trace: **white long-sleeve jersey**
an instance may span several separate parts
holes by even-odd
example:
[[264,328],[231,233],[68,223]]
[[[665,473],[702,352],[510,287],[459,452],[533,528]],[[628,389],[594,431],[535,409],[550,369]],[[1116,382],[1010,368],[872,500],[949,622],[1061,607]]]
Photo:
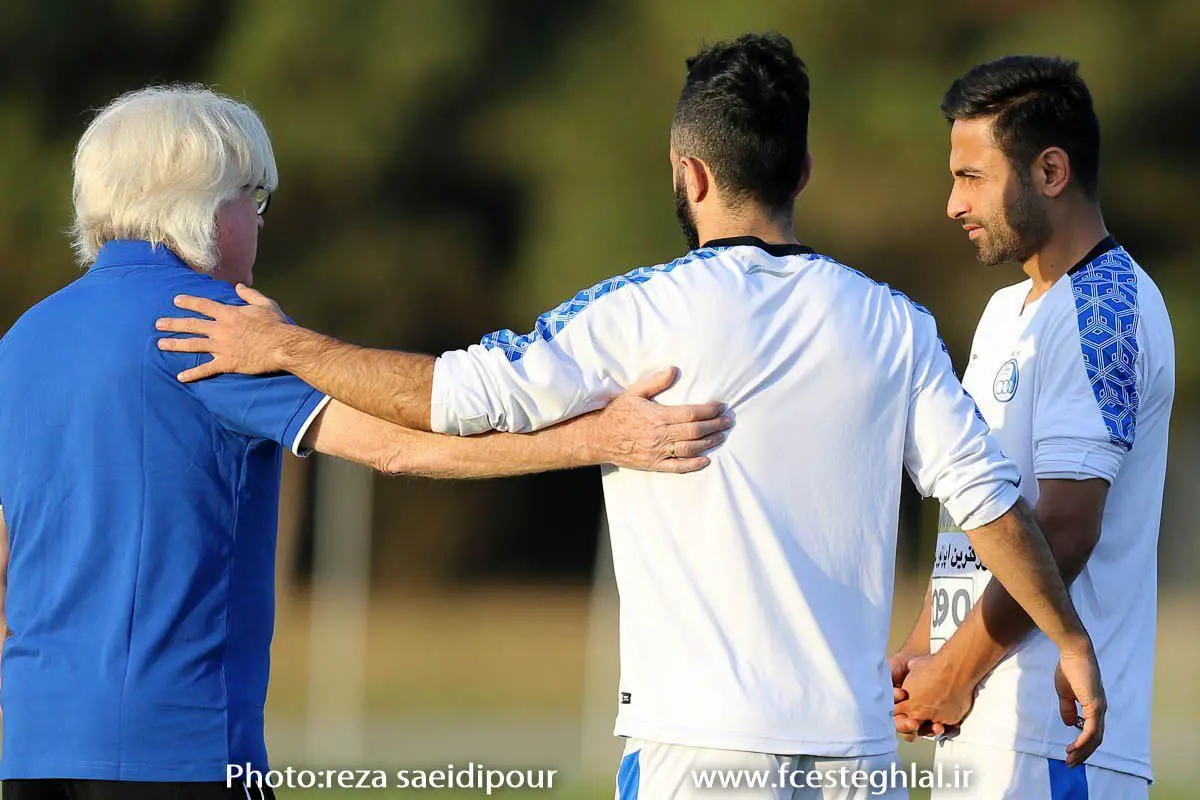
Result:
[[[1105,239],[1041,297],[1026,306],[1031,280],[996,291],[980,319],[964,379],[997,439],[1022,470],[1022,495],[1036,506],[1042,479],[1101,479],[1109,483],[1099,541],[1069,592],[1094,642],[1109,702],[1104,741],[1087,763],[1151,779],[1151,715],[1156,627],[1158,540],[1167,462],[1168,430],[1175,385],[1175,345],[1170,319],[1159,287],[1112,237]],[[959,740],[1061,760],[1078,731],[1062,724],[1052,681],[1059,651],[1045,635],[1036,630],[1022,640],[980,685],[972,711],[961,727]],[[962,533],[945,523],[939,535],[932,587],[931,644],[935,652],[958,628],[991,581]]]
[[665,743],[775,753],[857,757],[893,751],[892,694],[885,656],[890,618],[902,467],[923,493],[936,495],[965,530],[988,523],[1007,511],[1018,498],[1016,466],[1003,456],[955,375],[930,314],[895,291],[805,247],[769,245],[748,237],[712,243],[677,260],[606,280],[544,315],[527,336],[501,330],[464,351],[447,352],[436,362],[431,418],[436,431],[468,435],[486,430],[531,431],[603,406],[634,380],[663,366],[678,365],[681,378],[658,399],[667,404],[726,401],[734,414],[735,426],[706,469],[689,475],[655,474],[607,467],[603,481],[619,593],[621,670],[616,733]]

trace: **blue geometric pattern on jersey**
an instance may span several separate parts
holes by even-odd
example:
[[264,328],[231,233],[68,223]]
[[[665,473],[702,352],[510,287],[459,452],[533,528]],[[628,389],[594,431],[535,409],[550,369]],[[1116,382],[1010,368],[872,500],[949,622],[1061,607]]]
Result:
[[514,363],[519,360],[533,343],[539,340],[550,341],[576,316],[594,301],[624,286],[645,283],[655,275],[668,273],[685,264],[714,257],[721,251],[716,248],[705,248],[693,251],[682,257],[665,264],[637,268],[623,275],[612,277],[578,293],[571,299],[538,317],[533,331],[527,334],[519,335],[508,329],[497,331],[482,337],[481,345],[489,349],[499,348],[504,351],[507,360]]
[[1136,364],[1139,348],[1137,337],[1139,314],[1137,299],[1137,280],[1132,259],[1124,249],[1119,247],[1109,251],[1070,275],[1075,302],[1082,355],[1095,398],[1112,442],[1128,450],[1133,447],[1139,399],[1136,382]]

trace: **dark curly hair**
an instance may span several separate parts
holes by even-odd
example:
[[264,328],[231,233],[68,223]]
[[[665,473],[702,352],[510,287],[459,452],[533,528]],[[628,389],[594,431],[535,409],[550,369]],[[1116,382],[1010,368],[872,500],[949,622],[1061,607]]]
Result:
[[808,150],[809,81],[805,64],[796,54],[789,39],[777,33],[745,34],[736,39],[707,46],[686,62],[688,71],[672,122],[671,141],[678,155],[699,158],[707,164],[721,188],[737,200],[753,199],[771,209],[782,209],[792,202],[801,179]]

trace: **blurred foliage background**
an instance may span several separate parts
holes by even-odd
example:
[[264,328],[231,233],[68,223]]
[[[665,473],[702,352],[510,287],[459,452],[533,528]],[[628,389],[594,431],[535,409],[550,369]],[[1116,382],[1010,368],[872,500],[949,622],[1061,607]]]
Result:
[[[1193,0],[962,0],[958,2],[586,0],[3,0],[0,9],[0,329],[79,273],[68,248],[72,149],[92,113],[117,95],[150,83],[203,82],[255,106],[272,134],[281,176],[260,245],[256,283],[304,324],[355,342],[429,352],[465,346],[498,327],[528,330],[537,314],[601,278],[678,256],[683,247],[672,213],[666,135],[687,58],[704,42],[770,28],[788,34],[809,65],[813,88],[810,142],[817,169],[796,210],[801,240],[896,287],[931,308],[960,367],[979,314],[992,290],[1024,278],[1016,267],[981,268],[960,229],[946,219],[948,135],[937,104],[950,81],[977,62],[1020,51],[1076,57],[1096,99],[1104,140],[1101,197],[1109,227],[1160,284],[1169,304],[1178,344],[1178,386],[1162,547],[1163,584],[1192,607],[1198,521],[1188,494],[1200,478],[1200,428],[1196,425],[1200,292],[1195,188],[1200,179],[1200,6]],[[602,509],[597,473],[591,470],[493,482],[455,483],[378,479],[374,503],[373,586],[383,629],[372,628],[374,699],[393,717],[455,708],[538,709],[569,727],[579,713],[588,607]],[[304,499],[311,467],[292,464],[284,559],[279,649],[300,648],[311,526]],[[927,575],[933,514],[911,501],[905,514],[903,582],[918,587]],[[271,715],[280,720],[304,707],[297,659],[277,657]],[[448,650],[432,643],[441,631],[493,631],[492,650]],[[1184,686],[1171,699],[1181,725],[1200,709],[1195,690]],[[397,631],[425,638],[415,649]],[[442,653],[463,666],[446,670]]]

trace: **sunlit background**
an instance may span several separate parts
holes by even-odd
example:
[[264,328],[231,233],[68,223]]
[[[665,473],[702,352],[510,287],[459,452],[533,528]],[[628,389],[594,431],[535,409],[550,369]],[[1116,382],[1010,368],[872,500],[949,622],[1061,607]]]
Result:
[[[895,286],[931,309],[959,367],[989,293],[1024,277],[1016,267],[981,268],[960,229],[945,218],[948,136],[937,103],[950,81],[975,63],[1010,53],[1060,54],[1078,59],[1096,100],[1104,137],[1101,195],[1108,226],[1163,288],[1177,336],[1178,386],[1160,553],[1161,602],[1154,740],[1161,796],[1190,796],[1200,744],[1195,631],[1200,427],[1197,423],[1200,226],[1200,3],[961,0],[955,3],[764,0],[700,3],[681,0],[225,0],[2,0],[0,24],[0,332],[31,305],[79,275],[68,246],[71,150],[94,110],[120,93],[151,83],[202,82],[254,105],[271,131],[281,177],[260,243],[255,283],[303,324],[360,343],[430,352],[465,346],[495,328],[529,329],[537,314],[603,277],[678,257],[684,247],[672,213],[667,131],[687,58],[704,42],[772,28],[790,36],[811,70],[814,176],[796,207],[800,240]],[[391,769],[467,763],[557,768],[571,798],[610,798],[620,745],[610,734],[616,703],[616,610],[597,469],[472,484],[377,478],[327,462],[291,460],[286,467],[279,559],[278,618],[267,719],[273,765],[364,765]],[[910,496],[904,506],[896,629],[908,630],[929,572],[936,510]],[[928,749],[907,748],[904,756],[927,761]]]

